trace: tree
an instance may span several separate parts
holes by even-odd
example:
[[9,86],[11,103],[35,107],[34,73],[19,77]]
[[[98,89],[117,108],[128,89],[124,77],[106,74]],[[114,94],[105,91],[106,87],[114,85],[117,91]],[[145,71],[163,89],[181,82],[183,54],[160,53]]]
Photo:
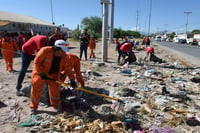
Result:
[[79,40],[79,39],[81,32],[79,29],[75,29],[77,30],[72,31],[72,35],[74,40]]
[[125,36],[138,38],[142,36],[141,35],[140,33],[136,31],[126,30],[127,31],[120,29],[122,28],[117,29],[116,27],[114,30],[114,37],[117,38],[121,38],[119,37],[124,38]]
[[88,29],[88,33],[94,37],[96,39],[100,37],[101,37],[102,29],[102,19],[96,16],[91,16],[93,17],[86,17],[82,19],[81,24],[81,28],[82,30],[87,29]]
[[177,33],[173,32],[171,33],[166,35],[170,38],[173,39],[176,34]]
[[196,29],[195,28],[192,32],[192,34],[200,34],[200,30]]
[[120,38],[122,35],[122,29],[120,28],[114,28],[113,34],[114,38]]

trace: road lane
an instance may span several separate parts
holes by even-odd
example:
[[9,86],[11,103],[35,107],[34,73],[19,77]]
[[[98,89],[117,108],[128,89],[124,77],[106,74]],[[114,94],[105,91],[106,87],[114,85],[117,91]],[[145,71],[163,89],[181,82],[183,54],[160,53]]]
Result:
[[179,55],[187,60],[193,64],[193,65],[200,66],[200,48],[199,46],[195,46],[191,45],[183,44],[171,42],[158,41],[150,40],[154,43],[162,47],[167,50]]

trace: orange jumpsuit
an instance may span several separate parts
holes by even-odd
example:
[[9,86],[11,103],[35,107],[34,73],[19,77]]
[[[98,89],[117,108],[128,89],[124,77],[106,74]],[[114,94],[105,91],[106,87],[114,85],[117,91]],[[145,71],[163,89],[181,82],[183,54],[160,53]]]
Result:
[[[76,80],[81,84],[79,85],[83,86],[85,85],[80,69],[80,64],[81,66],[80,62],[80,58],[76,55],[71,53],[66,53],[67,57],[67,61],[68,59],[71,65],[71,68],[74,69],[76,76]],[[66,77],[66,76],[65,74],[62,78],[62,81],[64,81]]]
[[74,74],[73,76],[72,69],[70,63],[67,59],[65,54],[61,57],[60,62],[60,66],[58,71],[52,74],[48,74],[52,64],[54,53],[54,48],[50,46],[46,46],[46,47],[41,48],[39,52],[37,54],[34,60],[34,66],[31,77],[32,81],[31,80],[32,85],[31,92],[31,101],[30,108],[33,109],[37,109],[39,104],[40,98],[42,91],[44,83],[45,82],[49,83],[48,84],[50,100],[52,106],[57,109],[59,105],[60,99],[60,85],[54,81],[46,80],[42,80],[39,74],[42,72],[46,74],[47,76],[48,77],[56,80],[60,80],[60,76],[62,69],[64,72],[64,74],[68,75],[69,79],[74,79]]
[[19,47],[15,41],[14,41],[11,37],[7,43],[6,40],[4,38],[0,40],[0,45],[1,51],[6,63],[6,67],[9,72],[12,71],[13,71],[13,60],[15,53],[14,54],[15,50],[19,50]]
[[89,47],[91,52],[90,54],[90,58],[94,57],[95,58],[94,50],[96,47],[96,43],[95,39],[90,39],[89,43]]

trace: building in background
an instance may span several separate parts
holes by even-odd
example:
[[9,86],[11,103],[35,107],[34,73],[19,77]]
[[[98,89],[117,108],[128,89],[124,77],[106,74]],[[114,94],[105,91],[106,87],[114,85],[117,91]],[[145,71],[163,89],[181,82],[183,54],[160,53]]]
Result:
[[30,16],[21,15],[21,14],[12,13],[1,11],[0,12],[0,31],[15,32],[33,32],[35,34],[39,34],[37,33],[44,34],[54,33],[56,26],[52,24],[41,20]]

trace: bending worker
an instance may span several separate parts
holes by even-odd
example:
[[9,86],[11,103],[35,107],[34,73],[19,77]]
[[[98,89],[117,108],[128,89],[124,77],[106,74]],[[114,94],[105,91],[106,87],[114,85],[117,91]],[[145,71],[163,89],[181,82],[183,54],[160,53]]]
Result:
[[[154,48],[150,46],[147,46],[146,49],[146,57],[145,55],[144,61],[148,61],[146,62],[151,61],[161,63],[163,62],[163,60],[155,55],[154,50]],[[150,56],[149,57],[149,55],[150,55]]]
[[38,105],[40,101],[40,96],[41,96],[44,83],[47,82],[48,84],[50,100],[51,104],[56,111],[60,110],[59,109],[60,99],[60,85],[54,81],[41,79],[40,74],[42,73],[46,75],[47,77],[60,81],[61,73],[61,71],[64,71],[64,74],[68,75],[72,88],[76,88],[78,86],[77,85],[74,79],[74,74],[73,76],[71,65],[65,54],[68,50],[67,46],[66,45],[66,41],[62,40],[56,40],[54,47],[50,46],[44,47],[39,51],[34,60],[34,66],[31,78],[32,87],[31,90],[31,102],[30,106],[31,110],[31,114],[35,114],[37,113]]
[[[144,59],[144,61],[148,61],[146,62],[150,61],[151,56],[154,55],[154,48],[148,45],[146,45],[146,55]],[[150,57],[149,55],[150,53]]]
[[126,63],[126,56],[129,56],[130,53],[132,53],[132,48],[133,46],[131,42],[127,42],[123,44],[120,48],[120,49],[122,52],[123,63],[122,64]]
[[16,95],[18,96],[22,96],[24,95],[23,92],[19,91],[21,90],[23,81],[28,68],[31,62],[35,57],[35,56],[40,49],[45,46],[48,45],[49,40],[47,36],[41,35],[37,35],[39,36],[35,36],[30,39],[22,46],[21,57],[22,60],[21,65],[21,69],[18,76],[16,88]]
[[[80,58],[76,55],[71,53],[66,53],[67,60],[69,60],[70,64],[72,69],[74,69],[76,75],[76,79],[78,83],[79,82],[81,87],[84,87],[85,85],[85,83],[82,76],[81,72],[80,68],[81,70],[80,64],[81,66],[80,62]],[[61,74],[64,76],[60,76],[63,78],[60,80],[65,81],[66,77],[66,75]]]

